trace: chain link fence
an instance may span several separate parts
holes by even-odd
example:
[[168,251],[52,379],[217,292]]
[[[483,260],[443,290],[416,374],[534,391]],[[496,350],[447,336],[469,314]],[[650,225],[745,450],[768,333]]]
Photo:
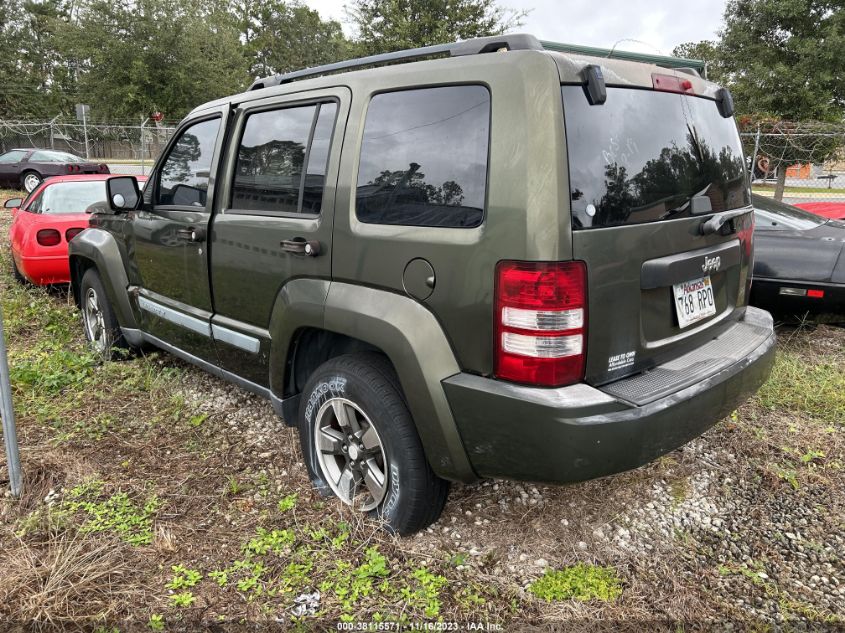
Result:
[[773,121],[762,123],[744,123],[740,120],[741,134],[746,154],[749,158],[749,171],[752,177],[752,187],[755,192],[764,195],[774,195],[777,181],[778,166],[785,166],[785,184],[783,200],[791,204],[822,203],[841,203],[845,208],[845,124],[833,124],[813,122],[797,123],[781,121]]
[[69,152],[99,162],[106,162],[113,173],[140,175],[146,174],[175,131],[176,122],[156,122],[149,120],[133,124],[109,123],[89,123],[85,125],[77,121],[62,120],[58,117],[49,121],[25,121],[0,119],[0,151],[4,152],[14,148],[45,148]]

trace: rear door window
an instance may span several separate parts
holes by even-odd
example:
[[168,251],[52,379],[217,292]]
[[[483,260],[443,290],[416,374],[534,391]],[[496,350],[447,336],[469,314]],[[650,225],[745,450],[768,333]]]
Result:
[[690,216],[690,199],[695,196],[707,196],[715,213],[750,205],[749,192],[739,135],[734,120],[723,118],[712,100],[686,95],[630,88],[608,88],[606,104],[590,106],[582,86],[567,85],[562,87],[569,162],[573,229],[582,229],[644,223]]
[[231,208],[244,211],[275,214],[307,213],[320,214],[330,144],[337,108],[334,102],[263,111],[248,115],[239,148],[232,189]]
[[483,218],[486,192],[490,115],[490,94],[484,86],[466,85],[400,91],[375,95],[372,99],[367,113],[357,182],[356,215],[361,222],[397,225],[468,228],[480,225]]

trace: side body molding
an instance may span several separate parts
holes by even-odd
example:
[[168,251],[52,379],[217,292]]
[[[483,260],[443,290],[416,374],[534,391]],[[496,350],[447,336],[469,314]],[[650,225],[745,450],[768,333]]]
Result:
[[440,325],[432,313],[410,298],[394,293],[355,285],[331,282],[326,300],[324,319],[324,329],[359,339],[376,346],[387,355],[395,367],[429,462],[436,473],[444,478],[468,482],[478,479],[469,462],[442,385],[443,380],[460,372],[454,353]]
[[69,253],[72,284],[75,293],[81,282],[81,275],[88,266],[79,266],[81,260],[88,260],[97,268],[104,285],[109,300],[115,311],[117,319],[129,343],[138,345],[142,342],[137,322],[130,303],[128,292],[129,281],[119,247],[113,235],[103,229],[89,228],[78,235],[69,244]]

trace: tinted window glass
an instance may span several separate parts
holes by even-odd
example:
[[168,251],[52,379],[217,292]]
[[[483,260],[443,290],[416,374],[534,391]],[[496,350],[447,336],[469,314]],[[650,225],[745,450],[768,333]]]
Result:
[[26,151],[10,151],[0,156],[0,163],[13,163],[21,161],[26,154]]
[[307,154],[308,143],[317,109],[316,105],[305,106],[255,113],[247,118],[236,164],[231,207],[238,209],[291,213],[298,213],[303,171]]
[[720,116],[715,102],[702,98],[656,91],[608,87],[606,104],[596,106],[590,105],[581,86],[562,86],[569,160],[573,227],[577,229],[640,223],[689,216],[689,199],[694,196],[708,196],[714,213],[747,206],[750,202],[739,136],[734,121]]
[[359,221],[370,223],[447,227],[473,227],[481,224],[485,200],[490,111],[490,98],[487,89],[481,86],[456,86],[404,91],[375,95],[367,112],[357,185],[356,212]]
[[332,135],[337,107],[334,103],[320,104],[319,112],[308,156],[308,162],[304,184],[304,189],[302,201],[302,213],[319,213],[321,209],[325,178]]
[[191,126],[184,131],[173,146],[161,170],[156,203],[162,205],[192,206],[204,207],[206,203],[207,193],[214,148],[220,122],[220,119],[211,119]]
[[106,201],[106,181],[82,181],[76,182],[57,183],[46,188],[42,197],[40,213],[47,214],[84,213],[90,205]]

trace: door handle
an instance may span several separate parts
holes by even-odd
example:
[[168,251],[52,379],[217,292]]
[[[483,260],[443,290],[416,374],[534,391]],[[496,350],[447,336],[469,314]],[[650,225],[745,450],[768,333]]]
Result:
[[191,228],[177,229],[176,232],[176,236],[180,239],[191,242],[203,242],[206,238],[206,230],[202,228],[198,228],[190,227]]
[[295,254],[304,255],[315,257],[320,254],[321,250],[320,242],[315,240],[308,241],[301,237],[297,237],[290,240],[283,240],[279,243],[283,251]]

